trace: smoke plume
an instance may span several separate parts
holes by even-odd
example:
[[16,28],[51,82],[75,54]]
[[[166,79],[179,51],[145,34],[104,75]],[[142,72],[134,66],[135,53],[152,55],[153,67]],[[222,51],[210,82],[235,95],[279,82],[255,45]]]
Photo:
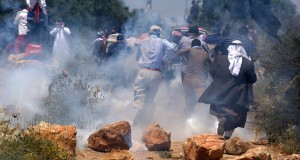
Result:
[[[104,62],[100,65],[96,63],[91,54],[91,45],[92,41],[90,31],[85,35],[76,32],[76,26],[69,26],[72,33],[72,52],[66,61],[62,64],[57,65],[57,61],[52,59],[43,62],[39,65],[22,65],[19,67],[15,64],[2,64],[3,68],[0,80],[0,104],[7,106],[14,106],[21,116],[20,120],[26,119],[28,124],[37,123],[42,120],[63,125],[76,125],[78,133],[77,137],[79,147],[82,148],[86,145],[88,136],[101,127],[107,124],[118,121],[125,120],[131,123],[136,112],[133,108],[133,89],[132,85],[139,68],[135,59],[135,46],[133,42],[131,54],[122,53],[114,60]],[[184,105],[184,92],[182,86],[179,69],[171,70],[172,76],[165,74],[165,78],[161,83],[155,99],[155,105],[154,122],[158,122],[164,128],[172,132],[172,139],[180,141],[184,140],[189,136],[201,133],[216,133],[216,128],[217,124],[216,119],[209,114],[209,105],[197,104],[195,107],[195,117],[191,120],[186,120],[183,115]],[[150,13],[140,13],[133,19],[128,20],[125,27],[129,28],[125,34],[129,36],[133,35],[137,36],[144,32],[147,32],[152,24],[157,24],[161,25],[164,31],[162,37],[168,37],[169,32],[175,21],[170,21],[170,17],[175,17],[179,19],[175,24],[185,25],[183,17],[184,9],[181,15],[182,19],[172,10],[171,14],[158,6],[170,6],[170,4],[178,5],[184,7],[184,2],[173,1],[153,1],[154,6],[160,14]],[[133,140],[140,141],[140,133],[133,131]],[[141,5],[140,1],[133,3],[129,0],[125,2],[132,4]],[[6,37],[12,37],[11,33],[5,32]],[[8,27],[12,27],[11,22],[7,22]],[[6,1],[2,1],[5,7]],[[9,66],[13,66],[9,70]]]

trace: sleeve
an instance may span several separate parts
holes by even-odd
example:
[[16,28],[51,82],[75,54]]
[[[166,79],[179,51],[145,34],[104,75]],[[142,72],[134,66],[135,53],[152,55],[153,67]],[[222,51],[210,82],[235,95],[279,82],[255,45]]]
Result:
[[27,5],[30,7],[31,7],[30,4],[31,0],[26,0]]
[[40,3],[39,1],[41,8],[46,8],[46,0],[40,0]]
[[176,45],[174,44],[173,44],[165,39],[162,39],[163,47],[167,50],[171,50],[175,51],[175,49]]
[[115,51],[116,43],[112,44],[108,47],[108,49],[106,55],[106,57],[109,57],[113,55]]
[[207,52],[206,63],[209,67],[212,63],[211,57]]
[[185,44],[185,40],[186,42],[188,38],[185,36],[183,36],[183,38],[182,36],[180,40],[177,48],[179,49],[177,50],[182,50]]
[[139,60],[141,56],[141,45],[139,44],[137,48],[136,57],[136,61],[140,61]]
[[70,29],[66,27],[64,27],[64,32],[69,35],[71,34]]
[[178,56],[186,54],[190,51],[190,48],[186,49],[184,49],[179,51],[174,55],[177,56]]
[[165,50],[165,54],[164,55],[163,60],[165,63],[169,63],[170,61],[176,57],[176,44],[174,43],[172,43],[164,39],[162,39],[163,46]]
[[247,72],[247,77],[248,83],[252,84],[256,82],[257,81],[257,77],[255,71],[255,67],[253,62],[252,61]]
[[164,58],[164,62],[169,63],[178,56],[184,55],[189,53],[190,52],[190,48],[186,49],[183,49],[177,52],[171,53],[166,54]]
[[201,41],[201,45],[204,50],[210,55],[210,50],[207,44],[207,43],[202,40],[199,41]]
[[15,18],[14,23],[16,25],[20,24],[19,23],[20,17],[20,12],[18,12]]
[[50,35],[53,36],[55,36],[60,29],[61,28],[57,28],[55,27],[51,32],[50,30]]
[[99,41],[95,40],[94,42],[93,40],[92,49],[92,55],[97,55],[97,52],[100,47],[100,45]]
[[257,50],[253,41],[249,39],[245,40],[245,41],[243,45],[248,55],[249,54],[257,52]]
[[216,58],[214,62],[212,63],[211,64],[209,68],[209,72],[213,79],[215,78],[217,71],[218,66],[218,62],[222,60],[218,57],[221,55],[219,55],[214,58]]

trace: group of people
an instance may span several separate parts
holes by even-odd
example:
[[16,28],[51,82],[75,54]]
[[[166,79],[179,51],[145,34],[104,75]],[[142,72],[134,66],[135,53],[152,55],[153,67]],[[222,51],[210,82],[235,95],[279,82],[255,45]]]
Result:
[[[39,11],[43,13],[44,17],[47,17],[46,3],[45,0],[26,0],[26,3],[20,4],[20,11],[17,12],[14,22],[14,24],[18,26],[18,35],[15,40],[14,47],[14,54],[20,54],[28,52],[28,55],[33,52],[35,52],[35,48],[29,48],[36,46],[41,47],[43,46],[39,43],[40,41],[35,40],[41,37],[39,32],[43,32],[41,28],[48,24],[47,22],[48,20],[47,18],[43,19],[42,23]],[[71,33],[69,28],[65,27],[63,20],[60,17],[56,22],[56,23],[53,29],[47,33],[54,37],[53,51],[53,55],[57,60],[64,59],[68,55],[70,50],[67,38]],[[27,46],[31,43],[36,45]],[[30,35],[31,39],[28,39],[28,35]],[[34,18],[31,20],[32,16]]]
[[[133,121],[133,126],[138,126],[145,127],[151,123],[155,106],[153,102],[159,87],[162,76],[163,67],[165,63],[169,63],[172,58],[180,56],[181,65],[181,74],[182,82],[185,94],[185,107],[184,112],[187,119],[194,115],[194,106],[198,103],[203,103],[210,104],[210,113],[218,118],[218,124],[217,133],[226,139],[230,138],[232,134],[237,127],[244,127],[251,100],[253,95],[252,84],[256,82],[256,76],[254,68],[254,63],[251,57],[256,51],[254,43],[248,36],[249,32],[247,27],[243,26],[239,29],[238,34],[230,35],[227,32],[226,37],[222,37],[215,50],[211,52],[204,40],[199,40],[199,34],[198,27],[190,27],[188,36],[181,36],[178,45],[167,40],[160,38],[161,28],[155,25],[149,29],[149,36],[140,42],[137,54],[137,62],[140,67],[133,86],[134,90],[134,106],[137,110],[135,117]],[[209,85],[208,81],[209,73],[213,80]]]
[[[210,113],[218,118],[219,123],[217,129],[217,133],[226,139],[230,138],[232,134],[237,127],[244,127],[249,108],[249,104],[253,99],[252,84],[256,82],[256,76],[254,68],[255,55],[256,51],[254,40],[249,37],[249,27],[243,26],[238,30],[238,34],[230,35],[230,29],[226,28],[219,34],[203,36],[199,35],[198,27],[189,27],[188,36],[183,36],[179,33],[175,34],[176,43],[160,38],[162,28],[156,25],[152,25],[149,30],[149,35],[140,40],[137,48],[136,59],[140,68],[138,72],[133,85],[134,93],[134,101],[133,106],[137,111],[133,121],[133,126],[140,126],[144,127],[152,122],[155,105],[154,99],[158,90],[165,64],[171,63],[172,59],[179,57],[181,66],[181,78],[183,87],[185,94],[185,107],[184,111],[186,120],[194,116],[194,108],[197,103],[203,103],[210,104]],[[119,54],[119,52],[129,52],[124,36],[115,30],[108,32],[104,32],[100,30],[97,34],[97,38],[93,42],[92,53],[97,62],[101,63],[102,61]],[[28,10],[39,7],[46,16],[47,14],[45,0],[26,1],[29,3],[20,5],[20,9],[15,19],[15,24],[18,25],[18,36],[16,39],[14,47],[15,54],[23,53],[27,43],[26,36],[29,31],[27,26]],[[53,49],[53,56],[58,60],[63,59],[68,55],[70,49],[66,37],[71,34],[69,28],[65,27],[64,23],[62,19],[58,19],[55,27],[50,31],[50,35],[55,37]],[[216,46],[212,52],[207,44],[215,44]],[[114,43],[108,44],[110,36],[115,38]],[[209,75],[213,79],[211,83],[208,80]]]
[[92,46],[92,54],[97,63],[100,64],[105,61],[112,60],[116,58],[120,55],[121,52],[129,53],[131,48],[127,46],[126,40],[123,34],[119,33],[118,29],[116,27],[112,27],[111,29],[106,28],[104,29],[100,29],[97,33],[96,39],[93,41]]

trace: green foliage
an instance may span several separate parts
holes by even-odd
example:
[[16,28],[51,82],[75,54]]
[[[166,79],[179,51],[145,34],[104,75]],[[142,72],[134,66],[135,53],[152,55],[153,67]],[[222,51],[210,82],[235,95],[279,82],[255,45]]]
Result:
[[296,131],[295,126],[289,126],[289,127],[286,131],[282,133],[278,139],[278,143],[281,148],[284,152],[289,154],[300,153],[300,141],[298,136],[297,138],[297,134]]
[[160,152],[156,152],[159,154],[160,158],[165,159],[172,158],[172,154],[170,152],[166,151],[158,151]]
[[272,10],[280,20],[283,23],[285,23],[291,20],[292,18],[296,13],[296,6],[297,5],[293,4],[291,0],[272,0]]
[[53,14],[53,18],[55,19],[61,16],[67,24],[74,27],[76,26],[80,29],[78,30],[93,29],[101,27],[116,26],[120,26],[126,22],[131,15],[127,7],[126,8],[121,0],[89,0],[85,1],[79,0],[52,0],[47,2],[48,8],[50,9],[50,13]]
[[1,121],[0,124],[0,132],[1,136],[0,145],[0,159],[3,160],[14,160],[12,159],[19,160],[19,159],[26,160],[45,160],[49,159],[54,160],[70,160],[74,159],[73,157],[48,140],[34,137],[26,135],[22,131],[15,128],[14,129],[7,127],[9,126],[9,122]]
[[44,160],[48,159],[55,160],[69,160],[73,159],[72,157],[65,152],[60,149],[58,149],[60,148],[49,141],[44,139],[38,139],[33,137],[27,136],[26,136],[21,139],[18,139],[10,141],[4,141],[4,143],[0,145],[1,149],[0,152],[0,156],[2,160],[20,159],[25,160]]
[[222,25],[233,23],[249,22],[250,20],[250,15],[248,11],[249,7],[249,5],[248,1],[232,0],[203,0],[203,3],[202,8],[199,15],[198,21],[193,23],[196,23],[197,25],[212,29],[217,28],[218,30],[221,29]]
[[[260,35],[258,43],[261,53],[260,63],[265,69],[265,75],[266,79],[255,84],[256,99],[259,103],[256,114],[256,125],[265,131],[274,142],[279,142],[284,146],[283,148],[286,152],[291,153],[288,148],[294,148],[289,146],[300,146],[300,132],[299,128],[300,120],[300,61],[300,22],[299,24],[300,17],[294,17],[290,22],[283,26],[285,30],[281,38],[282,42],[274,42]],[[294,126],[292,130],[296,132],[291,135],[291,126]],[[295,148],[295,152],[300,152],[299,148]]]
[[[95,33],[99,28],[117,26],[121,27],[133,14],[129,10],[124,4],[122,0],[46,0],[47,4],[47,8],[49,16],[49,29],[51,29],[54,24],[55,20],[60,17],[63,18],[67,26],[71,29],[72,35],[77,35],[81,37],[83,36],[88,38],[89,40]],[[5,34],[0,34],[0,53],[2,50],[9,41],[13,40],[17,34],[17,27],[13,25],[13,21],[18,9],[20,2],[25,2],[25,0],[6,0],[0,2],[0,33],[10,33],[9,35]]]
[[[232,25],[232,26],[244,24],[252,24],[251,17],[249,10],[250,9],[248,0],[242,0],[244,1],[238,0],[203,0],[203,4],[197,21],[191,22],[192,24],[196,24],[212,30],[216,29],[219,30],[227,23]],[[292,17],[296,12],[296,6],[289,0],[271,0],[272,4],[272,9],[281,22],[285,22],[289,19],[286,17]]]

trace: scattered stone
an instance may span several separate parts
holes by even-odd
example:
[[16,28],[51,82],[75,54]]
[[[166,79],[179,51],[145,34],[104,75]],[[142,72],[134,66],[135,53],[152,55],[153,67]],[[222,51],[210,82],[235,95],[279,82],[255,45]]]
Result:
[[213,160],[222,158],[224,153],[225,142],[223,137],[218,135],[204,134],[202,135],[194,136],[187,139],[183,145],[185,160]]
[[234,137],[234,138],[226,140],[225,143],[225,150],[227,154],[236,155],[240,155],[246,153],[251,146],[251,144],[252,143],[243,141],[239,138],[237,137]]
[[66,151],[71,155],[75,155],[76,143],[76,134],[77,134],[75,126],[64,126],[51,124],[41,121],[38,125],[30,127],[25,132],[26,134],[42,138],[46,138],[47,139],[53,143],[56,144],[62,149]]
[[246,153],[239,157],[233,160],[272,160],[271,154],[266,148],[258,147],[257,148],[249,149]]
[[113,151],[111,152],[102,159],[105,160],[134,160],[135,158],[133,154],[131,152],[124,150],[120,151],[120,150],[118,151]]
[[154,123],[145,129],[145,130],[142,137],[142,140],[149,151],[169,151],[171,146],[171,133],[168,131],[167,131],[160,127],[161,126],[157,123]]
[[123,121],[115,123],[106,126],[89,136],[88,141],[88,147],[96,151],[105,152],[111,151],[114,150],[129,150],[132,145],[131,136],[131,129],[130,124],[126,121]]
[[256,141],[251,142],[255,145],[268,145],[269,144],[269,140],[265,137],[257,141]]
[[290,160],[300,160],[300,154],[293,154],[290,156]]

